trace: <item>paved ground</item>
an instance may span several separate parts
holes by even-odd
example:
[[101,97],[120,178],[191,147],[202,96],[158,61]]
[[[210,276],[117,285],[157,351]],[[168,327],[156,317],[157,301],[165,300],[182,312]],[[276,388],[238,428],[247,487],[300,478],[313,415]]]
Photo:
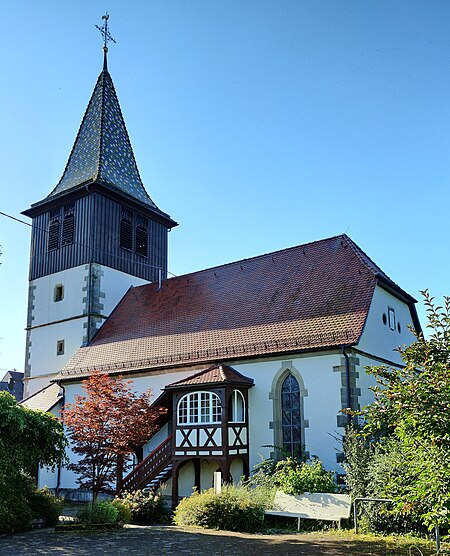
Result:
[[167,556],[173,555],[224,556],[244,555],[261,556],[359,556],[363,555],[384,556],[395,554],[421,554],[418,552],[387,550],[384,544],[367,543],[346,539],[331,533],[315,534],[271,535],[253,535],[194,529],[184,529],[172,526],[155,526],[149,527],[127,526],[123,529],[105,533],[56,533],[50,529],[31,531],[25,533],[10,535],[0,535],[0,556],[66,556],[135,555],[144,556],[148,555]]

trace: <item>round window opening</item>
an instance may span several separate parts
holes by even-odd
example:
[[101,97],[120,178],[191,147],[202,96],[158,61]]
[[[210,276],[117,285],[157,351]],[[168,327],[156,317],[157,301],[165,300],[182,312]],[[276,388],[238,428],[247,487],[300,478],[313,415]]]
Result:
[[386,325],[387,323],[387,317],[386,313],[383,313],[382,318],[383,324]]

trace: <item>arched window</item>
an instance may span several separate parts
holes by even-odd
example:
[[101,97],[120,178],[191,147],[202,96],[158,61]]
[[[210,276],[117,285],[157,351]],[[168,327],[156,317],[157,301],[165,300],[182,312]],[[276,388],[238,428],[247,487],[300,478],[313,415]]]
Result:
[[221,404],[219,396],[212,392],[194,392],[183,396],[179,401],[177,410],[178,420],[178,424],[209,424],[221,422]]
[[230,397],[228,411],[228,416],[229,422],[241,423],[245,422],[245,404],[243,394],[238,390],[234,390]]
[[302,448],[301,425],[301,400],[299,383],[293,375],[289,372],[283,382],[281,389],[281,420],[283,448],[289,452],[292,456],[297,455],[301,452]]

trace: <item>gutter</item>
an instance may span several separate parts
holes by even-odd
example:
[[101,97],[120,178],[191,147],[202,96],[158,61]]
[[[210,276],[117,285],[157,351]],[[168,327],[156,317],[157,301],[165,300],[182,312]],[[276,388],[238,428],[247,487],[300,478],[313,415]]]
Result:
[[[352,409],[351,404],[351,400],[350,377],[350,366],[348,354],[347,354],[345,345],[343,345],[342,347],[341,345],[342,354],[345,359],[346,386],[347,392],[347,407],[348,409]],[[350,414],[347,414],[347,418],[349,425],[350,423],[352,418]]]
[[[58,463],[57,476],[57,481],[55,489],[55,495],[58,496],[61,482],[61,463]],[[61,389],[62,389],[63,393],[61,400],[62,404],[62,408],[64,407],[66,396],[66,390],[64,386],[62,385],[62,381],[58,379],[57,383]],[[63,425],[63,413],[61,413],[61,422]]]

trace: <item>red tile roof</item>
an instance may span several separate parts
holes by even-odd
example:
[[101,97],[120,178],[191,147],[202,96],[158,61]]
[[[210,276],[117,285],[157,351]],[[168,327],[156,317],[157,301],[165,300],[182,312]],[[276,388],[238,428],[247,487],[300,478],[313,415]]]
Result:
[[113,374],[139,370],[232,360],[243,358],[356,344],[362,333],[376,283],[380,281],[412,304],[415,300],[399,289],[347,236],[343,235],[169,279],[164,282],[160,290],[155,283],[133,288],[125,296],[87,347],[80,348],[62,370],[62,377],[85,376],[95,369]]
[[176,389],[184,387],[203,385],[222,384],[243,385],[248,387],[252,386],[254,382],[253,379],[246,377],[231,367],[223,364],[218,364],[194,374],[182,380],[172,383],[165,387],[165,390],[170,389]]

